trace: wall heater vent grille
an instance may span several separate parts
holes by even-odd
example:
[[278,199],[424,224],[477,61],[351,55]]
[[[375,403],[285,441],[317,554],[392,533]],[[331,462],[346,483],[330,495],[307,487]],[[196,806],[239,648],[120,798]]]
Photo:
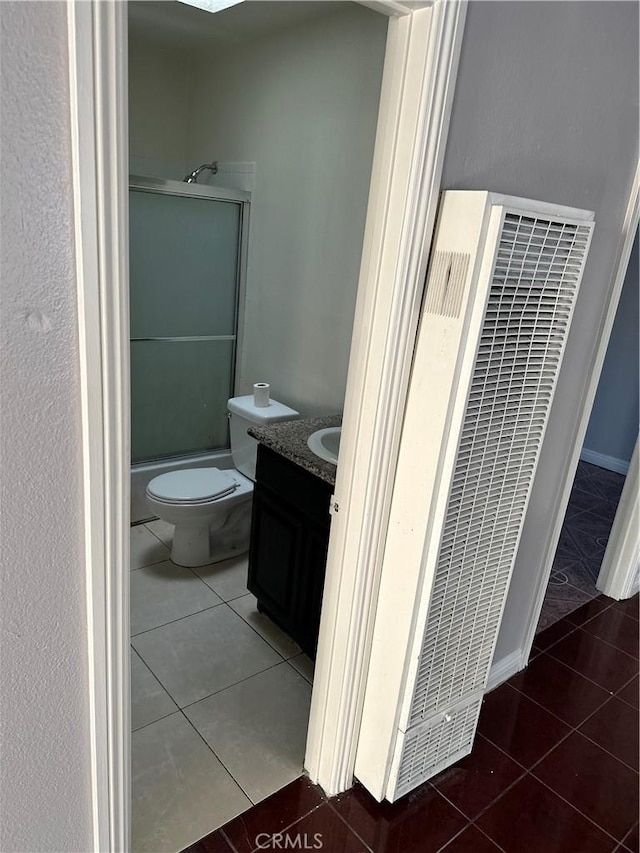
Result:
[[483,686],[491,660],[493,643],[509,578],[571,316],[574,299],[590,235],[590,228],[506,213],[500,240],[456,459],[409,722],[411,726]]
[[453,756],[465,756],[472,747],[477,722],[482,702],[482,695],[452,710],[448,713],[439,715],[438,719],[416,727],[409,732],[403,746],[403,752],[398,779],[396,796],[401,796],[421,783],[426,778],[434,775],[450,764]]
[[471,751],[481,701],[487,684],[505,602],[594,225],[592,212],[477,191],[448,191],[443,193],[427,280],[427,288],[414,357],[393,494],[356,763],[356,776],[375,795],[392,801]]

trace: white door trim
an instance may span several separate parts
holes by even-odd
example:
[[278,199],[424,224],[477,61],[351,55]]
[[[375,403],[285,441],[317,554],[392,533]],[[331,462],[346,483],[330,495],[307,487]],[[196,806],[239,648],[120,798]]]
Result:
[[606,595],[618,600],[628,598],[639,591],[640,577],[640,501],[639,444],[637,440],[606,549],[596,587]]
[[335,495],[339,510],[332,522],[305,766],[312,780],[319,783],[330,796],[352,785],[379,581],[402,423],[429,252],[439,196],[440,181],[466,10],[465,3],[442,2],[390,21],[353,337]]
[[[381,2],[378,8],[391,16],[352,348],[336,493],[339,511],[333,522],[306,762],[311,777],[332,794],[351,785],[384,537],[427,259],[437,207],[441,172],[467,3],[439,0],[433,5],[403,14],[396,2]],[[128,559],[129,453],[128,306],[127,6],[118,0],[68,0],[70,75],[81,363],[86,556],[94,839],[95,851],[129,850],[130,796]]]
[[84,524],[85,539],[93,821],[93,851],[125,851],[129,849],[130,776],[129,767],[129,492],[130,472],[129,451],[128,284],[127,171],[126,4],[112,0],[101,2],[67,2],[68,22],[73,175],[82,408]]
[[[546,542],[541,543],[543,549],[542,570],[539,575],[537,591],[529,612],[523,622],[521,667],[527,664],[534,639],[561,530],[596,393],[634,241],[640,219],[640,162],[637,162],[622,228],[616,260],[613,267],[608,300],[588,385],[585,395],[580,418],[573,440],[573,451],[567,460],[563,477],[564,485],[558,499],[554,515],[555,524],[550,530]],[[617,535],[624,535],[624,530],[620,529]]]

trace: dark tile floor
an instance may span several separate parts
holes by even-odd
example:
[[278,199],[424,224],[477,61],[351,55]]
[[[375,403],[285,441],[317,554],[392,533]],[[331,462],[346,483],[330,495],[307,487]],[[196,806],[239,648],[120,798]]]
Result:
[[598,595],[595,585],[625,479],[624,476],[580,460],[575,478],[538,627],[541,631]]
[[315,849],[329,853],[493,853],[638,853],[638,596],[620,603],[598,596],[536,636],[532,664],[485,698],[473,753],[393,805],[375,802],[360,785],[331,800],[303,777],[191,847],[187,853],[251,853],[256,850]]

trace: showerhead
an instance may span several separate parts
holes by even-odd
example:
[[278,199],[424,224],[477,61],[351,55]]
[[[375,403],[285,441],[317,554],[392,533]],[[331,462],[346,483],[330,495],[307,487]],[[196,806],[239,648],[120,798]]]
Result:
[[197,183],[198,177],[202,171],[207,170],[211,171],[215,175],[218,171],[218,166],[216,161],[211,162],[213,163],[208,164],[204,164],[200,166],[187,175],[183,180],[184,182],[189,183]]

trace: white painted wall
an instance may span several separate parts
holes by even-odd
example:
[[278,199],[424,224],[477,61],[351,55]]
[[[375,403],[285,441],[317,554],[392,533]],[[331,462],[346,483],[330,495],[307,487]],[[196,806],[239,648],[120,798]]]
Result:
[[187,140],[191,65],[190,56],[186,50],[175,48],[167,44],[149,41],[131,34],[129,41],[129,141],[130,173],[141,175],[182,180],[187,172]]
[[622,473],[627,472],[638,436],[639,391],[639,284],[640,278],[639,255],[639,239],[637,233],[625,278],[616,315],[591,414],[582,452],[582,459]]
[[257,162],[253,200],[243,351],[240,356],[237,393],[248,393],[254,381],[270,381],[274,396],[307,414],[341,411],[343,404],[386,37],[387,18],[365,8],[347,2],[336,12],[242,47],[200,54],[194,69],[189,138],[189,161],[196,164],[210,160]]
[[91,831],[86,618],[82,537],[80,399],[73,246],[66,18],[64,2],[1,2],[0,7],[1,39],[0,111],[1,121],[0,197],[2,221],[0,338],[2,512],[0,516],[2,587],[0,598],[0,849],[5,853],[16,851],[90,851]]
[[585,396],[620,233],[638,153],[638,5],[625,2],[472,2],[469,7],[443,178],[444,188],[485,189],[595,210],[596,228],[575,315],[569,350],[563,366],[502,623],[494,664],[518,652],[526,617],[532,612],[539,575],[540,545],[554,521],[554,511],[563,484],[558,480],[572,450],[571,442]]

